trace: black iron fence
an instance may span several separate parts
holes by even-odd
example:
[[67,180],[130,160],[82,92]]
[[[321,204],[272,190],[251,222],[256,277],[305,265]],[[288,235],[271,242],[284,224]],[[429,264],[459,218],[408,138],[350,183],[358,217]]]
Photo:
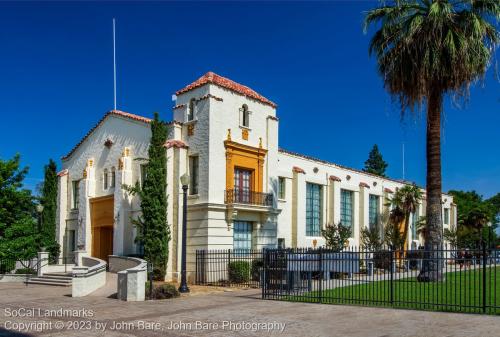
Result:
[[316,249],[264,249],[261,281],[262,285],[262,298],[268,299],[304,302],[394,307],[425,310],[500,314],[500,255],[498,251],[483,248],[470,250],[448,249],[441,249],[437,251],[413,250],[403,251],[389,250],[366,251],[352,248],[340,252],[336,252],[323,248]]
[[0,275],[7,274],[36,274],[38,269],[37,260],[36,258],[28,260],[23,260],[8,258],[0,258]]
[[228,204],[238,203],[242,204],[246,204],[264,206],[273,206],[273,193],[265,193],[252,191],[244,189],[235,189],[233,190],[225,190],[225,203]]
[[196,271],[195,284],[200,285],[225,286],[260,287],[263,262],[263,250],[249,250],[245,249],[237,250],[228,249],[226,250],[196,250]]

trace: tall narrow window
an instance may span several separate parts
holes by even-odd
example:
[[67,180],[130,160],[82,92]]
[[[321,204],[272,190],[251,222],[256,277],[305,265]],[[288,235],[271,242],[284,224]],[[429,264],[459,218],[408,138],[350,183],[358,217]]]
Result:
[[353,192],[348,190],[341,189],[341,205],[340,216],[342,225],[346,226],[350,228],[351,228],[351,234],[352,236],[353,222]]
[[278,198],[281,199],[285,199],[286,197],[286,181],[284,177],[279,177],[278,180]]
[[419,218],[419,207],[417,206],[416,210],[413,214],[412,212],[412,228],[411,226],[412,232],[412,240],[416,240],[418,239],[417,232],[417,226]]
[[445,208],[444,211],[444,224],[447,225],[449,224],[449,217],[450,211],[449,213],[449,208]]
[[243,169],[236,168],[234,171],[234,201],[238,203],[250,203],[251,199],[251,192],[250,188],[252,173],[252,171]]
[[321,185],[307,183],[306,188],[306,236],[319,236],[320,234],[322,214],[322,190]]
[[370,228],[374,228],[378,227],[379,221],[379,196],[374,195],[370,194],[369,197],[369,226]]
[[199,172],[199,157],[197,156],[193,156],[189,157],[189,162],[190,184],[190,195],[194,195],[198,194]]
[[190,121],[194,120],[195,110],[195,100],[193,97],[189,102],[188,111],[187,120]]
[[141,187],[143,187],[146,179],[147,172],[147,168],[146,164],[141,164],[140,167],[140,183]]
[[115,167],[112,167],[111,170],[111,180],[110,187],[113,188],[115,187],[116,181],[116,176]]
[[79,205],[79,180],[74,180],[76,181],[72,181],[72,209],[78,209]]
[[234,221],[233,242],[233,247],[235,251],[250,250],[252,247],[252,223],[245,221]]
[[242,126],[247,127],[249,127],[249,113],[248,106],[245,104],[244,103],[241,109],[240,108],[241,114],[241,121]]
[[108,170],[106,169],[104,169],[103,178],[103,187],[105,190],[108,189]]
[[67,245],[66,246],[66,250],[65,257],[72,256],[69,254],[71,254],[75,251],[76,247],[76,234],[75,230],[68,230],[67,233],[66,241]]

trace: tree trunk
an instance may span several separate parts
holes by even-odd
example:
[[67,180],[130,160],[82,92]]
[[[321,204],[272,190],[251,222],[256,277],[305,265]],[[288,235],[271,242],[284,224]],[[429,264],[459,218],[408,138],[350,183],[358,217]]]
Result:
[[425,247],[424,262],[418,278],[420,282],[429,282],[442,280],[442,248],[441,244],[442,240],[442,229],[441,198],[442,194],[441,169],[441,144],[440,140],[441,132],[441,122],[442,96],[441,92],[435,91],[429,94],[427,105],[427,118],[426,153],[427,163],[426,194],[427,198],[426,217]]

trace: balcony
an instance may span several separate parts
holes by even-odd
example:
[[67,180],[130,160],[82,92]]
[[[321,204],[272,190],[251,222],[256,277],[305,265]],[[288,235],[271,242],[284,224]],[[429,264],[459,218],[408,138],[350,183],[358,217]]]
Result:
[[234,190],[225,190],[225,204],[235,204],[256,205],[260,206],[273,207],[273,193],[265,193],[257,192],[246,190],[241,190],[238,189]]

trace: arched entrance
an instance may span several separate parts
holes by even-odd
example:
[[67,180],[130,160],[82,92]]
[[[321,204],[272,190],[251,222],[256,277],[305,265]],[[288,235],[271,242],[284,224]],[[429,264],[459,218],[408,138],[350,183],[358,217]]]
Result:
[[107,261],[108,260],[108,256],[113,254],[113,236],[114,214],[114,198],[113,195],[107,196],[90,199],[91,224],[92,234],[92,241],[91,256]]

